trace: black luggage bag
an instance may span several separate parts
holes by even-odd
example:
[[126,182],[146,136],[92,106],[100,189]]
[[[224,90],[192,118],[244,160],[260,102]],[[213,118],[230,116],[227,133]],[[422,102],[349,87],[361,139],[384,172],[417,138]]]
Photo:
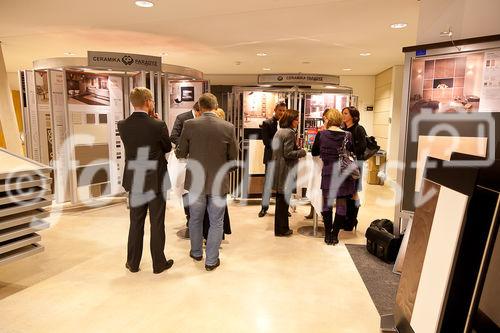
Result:
[[380,219],[372,222],[365,234],[367,241],[366,247],[369,252],[384,261],[390,263],[394,262],[397,256],[401,243],[402,237],[396,237],[393,233],[393,225],[391,221],[386,219]]

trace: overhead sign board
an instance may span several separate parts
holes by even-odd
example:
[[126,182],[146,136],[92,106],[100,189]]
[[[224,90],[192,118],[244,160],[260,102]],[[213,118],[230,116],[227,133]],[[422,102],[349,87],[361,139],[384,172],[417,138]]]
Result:
[[258,76],[258,83],[261,84],[314,84],[335,85],[340,85],[340,80],[339,76],[333,75],[309,74],[297,73],[299,74],[262,74]]
[[161,57],[126,53],[104,52],[94,51],[88,51],[88,66],[122,71],[154,71],[161,72]]

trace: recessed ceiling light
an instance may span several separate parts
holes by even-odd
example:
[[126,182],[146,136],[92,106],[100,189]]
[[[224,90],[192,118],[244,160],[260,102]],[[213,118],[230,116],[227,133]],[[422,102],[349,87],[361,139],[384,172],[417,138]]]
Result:
[[408,26],[407,25],[406,23],[393,23],[395,24],[391,24],[390,27],[393,29],[402,29]]
[[311,62],[309,61],[302,61],[302,64],[311,64]]
[[163,52],[162,51],[161,56],[168,56],[168,53],[167,52]]
[[349,68],[344,68],[343,71],[350,71],[353,69]]
[[142,0],[137,0],[139,1],[135,1],[135,5],[139,7],[146,8],[150,8],[154,6],[154,3],[150,1]]
[[262,57],[267,56],[267,53],[261,52],[260,52],[255,55],[260,56]]
[[363,57],[369,56],[372,54],[368,52],[363,52],[365,53],[360,53],[360,56],[365,56]]
[[272,69],[270,68],[262,68],[263,71],[269,71]]
[[71,52],[65,52],[64,54],[67,56],[72,56],[77,55],[75,53]]

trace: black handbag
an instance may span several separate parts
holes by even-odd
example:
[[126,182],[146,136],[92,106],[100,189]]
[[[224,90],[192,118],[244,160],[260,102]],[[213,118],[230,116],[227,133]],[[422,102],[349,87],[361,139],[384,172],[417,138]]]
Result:
[[360,179],[360,172],[355,155],[351,152],[347,150],[347,131],[346,133],[343,142],[342,146],[339,153],[339,161],[341,173],[343,174],[350,171],[350,176],[355,180]]
[[395,261],[398,254],[402,239],[401,237],[396,237],[393,233],[393,226],[392,222],[386,219],[380,219],[372,222],[370,226],[366,231],[365,236],[367,240],[366,246],[368,251],[372,254],[386,262],[391,263]]
[[367,160],[374,155],[380,150],[380,146],[378,145],[376,140],[375,137],[371,136],[367,136],[366,139],[366,143],[367,145],[363,155],[363,159],[366,160]]

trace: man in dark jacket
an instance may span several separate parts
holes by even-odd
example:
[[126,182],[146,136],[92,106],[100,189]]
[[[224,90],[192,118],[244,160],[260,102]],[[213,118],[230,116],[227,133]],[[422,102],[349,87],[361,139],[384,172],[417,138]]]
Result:
[[[193,109],[187,112],[182,113],[177,116],[173,126],[172,133],[170,136],[170,141],[177,146],[179,145],[179,141],[184,125],[185,121],[199,117],[201,114],[198,102],[193,105]],[[188,227],[190,214],[189,211],[189,204],[188,195],[187,193],[182,196],[183,201],[183,205],[186,217],[186,224]],[[189,234],[187,230],[186,236],[187,238]]]
[[271,119],[267,119],[261,124],[262,140],[265,147],[263,161],[266,167],[264,188],[263,190],[261,206],[261,210],[258,215],[260,217],[264,217],[267,213],[269,205],[271,194],[272,180],[269,175],[268,168],[268,164],[272,159],[273,152],[272,151],[272,141],[274,136],[277,131],[278,127],[278,122],[281,117],[287,108],[286,103],[280,101],[275,107],[273,116]]
[[118,122],[118,130],[125,149],[125,168],[123,178],[123,187],[129,193],[130,213],[130,224],[126,268],[133,272],[138,272],[142,255],[145,218],[149,209],[151,228],[151,236],[150,247],[153,263],[153,273],[158,274],[173,266],[173,259],[167,260],[164,253],[165,241],[165,213],[166,205],[164,193],[171,187],[167,169],[167,161],[164,155],[172,150],[166,123],[157,119],[158,115],[154,111],[154,103],[151,91],[146,88],[134,88],[130,94],[130,101],[136,110],[126,119]]

